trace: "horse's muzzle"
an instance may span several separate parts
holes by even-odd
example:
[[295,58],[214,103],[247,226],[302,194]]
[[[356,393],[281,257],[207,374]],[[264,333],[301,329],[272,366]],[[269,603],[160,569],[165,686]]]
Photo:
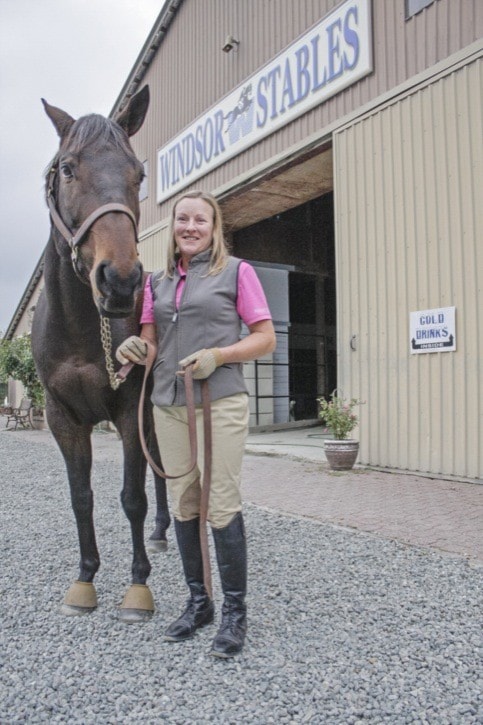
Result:
[[143,272],[141,263],[137,261],[128,275],[124,276],[120,274],[112,262],[106,261],[98,265],[95,272],[95,279],[98,296],[96,302],[103,315],[113,318],[120,318],[129,316],[134,311],[137,295],[142,287]]

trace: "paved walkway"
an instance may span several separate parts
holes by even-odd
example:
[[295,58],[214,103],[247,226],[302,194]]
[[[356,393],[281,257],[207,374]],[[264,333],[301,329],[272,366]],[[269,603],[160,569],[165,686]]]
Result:
[[[370,470],[357,467],[349,472],[331,472],[327,465],[318,428],[304,428],[289,431],[253,434],[249,436],[243,471],[243,496],[245,501],[275,511],[290,515],[301,516],[418,546],[428,547],[466,557],[472,566],[483,566],[483,485],[436,479],[411,475]],[[120,443],[115,433],[96,433],[94,437],[95,456],[115,460],[121,457]],[[5,431],[1,434],[18,436],[23,440],[50,445],[56,445],[49,431],[22,431]]]

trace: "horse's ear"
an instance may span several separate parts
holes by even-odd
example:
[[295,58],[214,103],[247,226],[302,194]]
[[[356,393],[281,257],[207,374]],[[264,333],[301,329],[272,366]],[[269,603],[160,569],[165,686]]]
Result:
[[141,127],[144,121],[149,104],[150,99],[149,86],[145,85],[141,90],[132,97],[124,110],[116,117],[116,121],[125,131],[129,137],[135,134]]
[[43,105],[48,116],[51,120],[61,140],[65,137],[75,121],[70,115],[58,108],[50,105],[42,98]]

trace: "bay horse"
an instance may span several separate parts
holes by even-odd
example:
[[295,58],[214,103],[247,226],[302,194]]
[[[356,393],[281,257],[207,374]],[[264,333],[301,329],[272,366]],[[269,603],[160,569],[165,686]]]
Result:
[[[102,421],[112,421],[122,441],[124,468],[121,502],[131,527],[133,553],[132,564],[132,582],[121,605],[120,618],[126,622],[147,620],[155,609],[152,595],[146,583],[151,569],[144,541],[144,523],[147,511],[145,487],[146,463],[139,440],[137,409],[143,377],[143,367],[135,366],[121,385],[116,373],[113,352],[126,337],[139,333],[140,306],[142,302],[143,270],[137,252],[137,227],[139,216],[139,188],[144,174],[143,166],[134,154],[129,139],[143,124],[149,103],[149,87],[145,87],[134,96],[115,121],[93,113],[75,120],[68,114],[42,100],[46,112],[60,138],[59,149],[46,175],[46,196],[51,218],[51,230],[44,257],[44,286],[35,310],[32,331],[32,349],[38,373],[45,389],[47,421],[65,461],[80,547],[79,575],[66,594],[62,608],[64,614],[76,614],[91,611],[97,606],[97,596],[93,581],[100,564],[93,518],[93,494],[91,486],[92,445],[91,436],[94,426]],[[166,547],[166,531],[170,523],[165,481],[154,474],[157,506],[156,527],[150,540],[156,550]],[[144,410],[144,429],[154,459],[160,463],[150,403]]]

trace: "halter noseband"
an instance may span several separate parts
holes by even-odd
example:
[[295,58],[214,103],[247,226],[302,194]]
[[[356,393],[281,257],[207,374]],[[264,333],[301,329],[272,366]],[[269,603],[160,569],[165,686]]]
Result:
[[78,249],[88,231],[97,220],[104,215],[112,212],[125,213],[130,219],[134,228],[136,243],[138,243],[137,230],[137,221],[131,209],[125,205],[118,203],[110,203],[100,206],[89,215],[74,234],[65,224],[57,210],[54,195],[54,187],[55,177],[57,173],[57,166],[53,166],[50,170],[47,192],[47,203],[52,221],[57,230],[68,243],[71,251],[71,258],[74,271],[78,278],[86,284],[89,284],[82,276],[78,268]]

